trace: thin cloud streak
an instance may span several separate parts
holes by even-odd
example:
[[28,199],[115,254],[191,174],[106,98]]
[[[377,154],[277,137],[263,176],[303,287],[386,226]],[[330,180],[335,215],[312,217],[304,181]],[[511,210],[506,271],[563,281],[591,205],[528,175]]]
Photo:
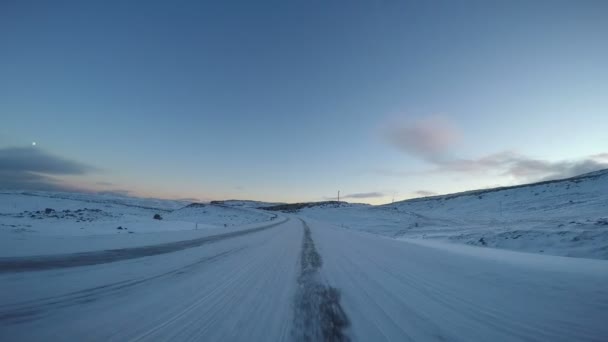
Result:
[[107,186],[114,186],[114,183],[109,182],[105,181],[99,181],[95,182],[96,185]]
[[[380,198],[386,196],[384,193],[380,192],[367,192],[363,193],[356,193],[340,196],[340,199],[363,199],[376,198]],[[336,200],[339,198],[335,197],[325,197],[326,200]]]
[[414,192],[415,195],[421,197],[425,197],[434,196],[438,194],[436,193],[431,191],[423,190],[419,190]]
[[385,196],[383,193],[379,192],[368,192],[364,193],[355,193],[346,195],[343,197],[341,198],[352,198],[356,199],[375,198],[379,198]]

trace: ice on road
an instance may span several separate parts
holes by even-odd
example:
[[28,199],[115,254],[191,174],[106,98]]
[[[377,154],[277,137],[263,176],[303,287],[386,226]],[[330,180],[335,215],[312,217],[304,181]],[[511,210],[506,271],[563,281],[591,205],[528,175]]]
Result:
[[608,336],[608,265],[606,261],[554,257],[526,254],[485,257],[483,253],[466,253],[419,245],[347,230],[309,219],[303,221],[295,218],[273,227],[169,253],[88,266],[0,274],[0,341],[76,340],[99,341],[292,341],[325,340],[382,341],[607,341]]

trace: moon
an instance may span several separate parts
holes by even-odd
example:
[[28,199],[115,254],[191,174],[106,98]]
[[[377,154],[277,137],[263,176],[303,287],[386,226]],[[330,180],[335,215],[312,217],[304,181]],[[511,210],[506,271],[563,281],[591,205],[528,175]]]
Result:
[[36,146],[37,143],[34,141],[33,143],[32,141],[32,146]]

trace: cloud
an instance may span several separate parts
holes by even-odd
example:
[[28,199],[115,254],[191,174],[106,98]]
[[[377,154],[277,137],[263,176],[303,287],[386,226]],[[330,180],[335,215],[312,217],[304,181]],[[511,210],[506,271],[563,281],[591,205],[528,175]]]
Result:
[[[448,120],[441,117],[434,116],[414,121],[393,121],[386,124],[382,129],[382,134],[387,142],[407,154],[418,158],[434,166],[431,172],[479,174],[491,174],[510,177],[518,181],[525,182],[565,178],[602,169],[608,168],[608,153],[597,154],[574,160],[562,160],[552,161],[530,157],[513,151],[503,151],[476,158],[459,158],[452,153],[452,148],[461,138],[460,131]],[[401,177],[409,176],[415,173],[409,172],[382,169],[375,172],[383,175]]]
[[423,190],[419,190],[414,192],[414,194],[418,196],[423,197],[433,196],[437,195],[437,193],[430,191]]
[[81,175],[98,170],[95,168],[85,164],[50,154],[41,149],[33,147],[9,147],[0,149],[0,188],[5,189],[32,190],[55,191],[77,191],[77,188],[62,183],[52,176],[73,175]]
[[577,160],[566,160],[552,161],[533,158],[511,151],[504,151],[475,159],[454,159],[436,163],[436,172],[456,172],[479,173],[494,173],[503,176],[509,176],[519,181],[533,181],[566,178],[606,168],[608,168],[608,153],[593,155]]
[[198,198],[178,198],[174,200],[177,200],[175,201],[192,202],[200,202],[202,201]]
[[17,172],[0,170],[0,189],[9,190],[29,190],[52,191],[72,191],[77,190],[72,187],[63,184],[49,177],[43,175],[25,172]]
[[379,192],[368,192],[364,193],[355,193],[346,195],[343,197],[341,198],[353,198],[357,199],[372,198],[377,198],[385,196],[383,193]]
[[114,184],[110,182],[104,181],[99,181],[95,182],[96,185],[107,186],[113,186]]
[[[344,195],[340,195],[340,199],[357,199],[378,198],[383,197],[386,195],[384,193],[380,192],[367,192],[363,193],[356,193]],[[331,200],[337,200],[337,197],[327,197],[324,199]]]
[[[577,160],[563,160],[553,161],[534,158],[511,151],[504,151],[473,159],[456,158],[432,161],[433,168],[421,173],[426,175],[430,173],[459,173],[471,175],[487,174],[510,177],[519,182],[531,182],[567,178],[586,173],[608,168],[608,152],[584,157]],[[377,169],[372,171],[380,175],[400,178],[420,175],[421,172],[417,172],[382,169]]]
[[461,133],[451,122],[444,118],[435,116],[413,121],[395,121],[389,122],[382,127],[381,133],[385,140],[395,147],[404,152],[430,162],[440,161],[446,158],[450,148],[460,140]]
[[107,195],[119,197],[132,197],[131,193],[129,190],[115,189],[116,190],[98,191],[95,193],[102,195]]
[[4,171],[23,172],[35,172],[47,174],[62,175],[81,175],[96,169],[92,167],[75,161],[74,161],[50,154],[40,148],[32,147],[9,147],[0,149],[0,170]]

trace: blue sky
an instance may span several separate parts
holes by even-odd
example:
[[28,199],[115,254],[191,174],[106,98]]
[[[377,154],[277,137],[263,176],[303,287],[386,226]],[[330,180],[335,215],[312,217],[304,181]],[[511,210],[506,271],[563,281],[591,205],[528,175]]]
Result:
[[[443,193],[559,177],[608,166],[608,43],[608,4],[604,1],[454,1],[214,2],[85,2],[5,1],[0,6],[0,173],[6,174],[0,188],[61,188],[97,191],[125,191],[140,196],[210,199],[239,198],[281,201],[305,201],[332,198],[339,189],[353,201],[380,203],[432,193]],[[67,163],[67,168],[46,168],[46,162]]]

